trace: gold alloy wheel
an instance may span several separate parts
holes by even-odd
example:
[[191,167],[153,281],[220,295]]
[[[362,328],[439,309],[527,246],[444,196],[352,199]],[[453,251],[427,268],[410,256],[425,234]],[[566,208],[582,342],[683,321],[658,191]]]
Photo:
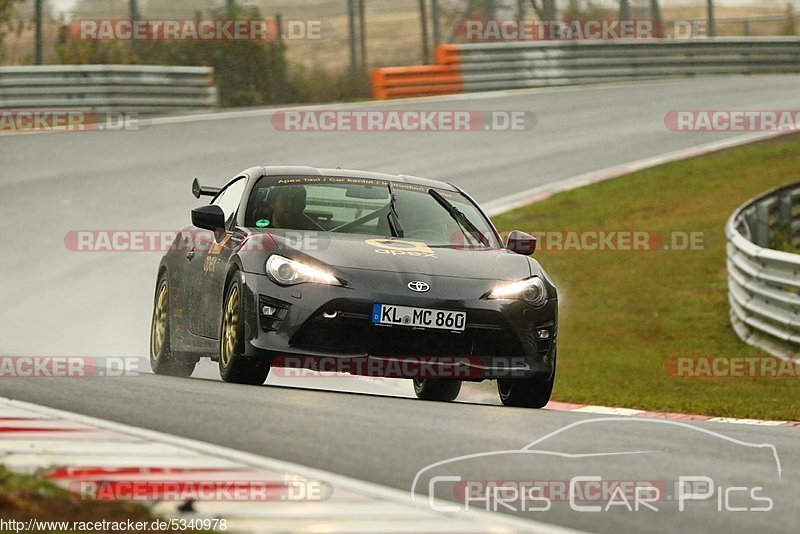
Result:
[[237,285],[233,285],[230,291],[227,299],[223,317],[222,336],[220,347],[220,362],[223,367],[228,367],[234,354],[236,346],[239,320],[239,289]]
[[165,340],[168,316],[168,288],[166,283],[162,283],[159,289],[154,308],[151,330],[151,361],[155,361],[161,352]]

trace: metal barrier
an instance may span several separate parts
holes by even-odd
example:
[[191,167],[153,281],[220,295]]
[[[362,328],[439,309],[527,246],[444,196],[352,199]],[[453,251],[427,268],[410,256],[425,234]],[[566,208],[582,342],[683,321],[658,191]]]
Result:
[[99,112],[132,112],[152,114],[214,107],[218,103],[213,78],[213,67],[120,65],[58,65],[54,66],[0,67],[0,109],[89,109]]
[[731,322],[736,332],[744,341],[782,357],[795,358],[800,355],[800,254],[773,250],[778,247],[800,251],[800,182],[776,189],[749,201],[735,212],[727,223],[727,267],[729,275],[729,294]]
[[458,67],[445,65],[435,65],[431,66],[393,67],[374,69],[372,75],[372,82],[375,98],[386,99],[397,97],[427,96],[458,93],[463,91],[464,87]]
[[[722,38],[687,40],[575,41],[524,41],[441,45],[436,52],[437,67],[449,69],[449,93],[527,88],[663,78],[667,77],[721,74],[800,73],[800,39],[795,37],[777,38]],[[373,89],[377,99],[424,94],[442,94],[439,71],[419,71],[419,76],[406,78],[414,82],[386,84],[405,69],[417,69],[421,67],[393,67],[389,69],[377,69],[373,76]],[[439,93],[427,93],[426,89],[439,89]]]

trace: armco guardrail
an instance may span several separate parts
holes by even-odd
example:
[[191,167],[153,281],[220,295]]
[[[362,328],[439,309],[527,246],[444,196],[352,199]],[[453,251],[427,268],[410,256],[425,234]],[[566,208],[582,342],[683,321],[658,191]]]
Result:
[[0,109],[89,109],[100,112],[126,111],[150,114],[183,110],[211,108],[218,102],[213,79],[213,67],[122,65],[56,65],[49,66],[0,67]]
[[387,99],[395,97],[427,96],[458,93],[462,92],[464,88],[459,66],[449,65],[433,65],[431,66],[392,67],[374,69],[372,75],[372,83],[374,96],[379,99]]
[[436,52],[436,65],[424,67],[393,67],[374,70],[373,75],[373,90],[376,98],[386,98],[479,91],[511,89],[621,81],[655,79],[667,77],[724,74],[800,73],[800,39],[793,37],[770,38],[722,38],[687,40],[660,39],[655,40],[605,41],[525,41],[440,45]]
[[727,265],[729,276],[729,296],[732,324],[739,337],[745,341],[782,357],[800,357],[800,255],[770,248],[780,245],[791,250],[800,250],[800,182],[773,190],[748,202],[734,213],[727,223]]

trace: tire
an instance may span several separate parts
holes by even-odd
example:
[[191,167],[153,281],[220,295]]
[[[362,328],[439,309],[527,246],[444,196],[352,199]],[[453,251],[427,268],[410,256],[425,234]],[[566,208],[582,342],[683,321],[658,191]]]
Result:
[[168,276],[165,271],[159,278],[155,295],[150,338],[150,364],[154,374],[179,377],[187,377],[191,376],[197,364],[197,360],[188,359],[173,353],[170,340],[170,320],[169,285]]
[[455,400],[458,396],[460,391],[462,382],[459,380],[433,379],[413,379],[415,395],[420,399],[434,401],[442,401],[447,402]]
[[556,362],[554,357],[553,366],[553,370],[551,374],[537,374],[528,378],[506,379],[498,379],[497,383],[499,396],[503,404],[507,406],[540,409],[546,406],[550,400],[552,393],[555,380],[556,370],[555,366]]
[[244,354],[245,337],[244,332],[244,322],[241,316],[242,304],[242,287],[238,272],[235,271],[226,290],[223,305],[221,328],[219,339],[219,372],[223,381],[231,383],[250,385],[262,385],[266,380],[270,370],[269,361],[265,359],[247,358]]

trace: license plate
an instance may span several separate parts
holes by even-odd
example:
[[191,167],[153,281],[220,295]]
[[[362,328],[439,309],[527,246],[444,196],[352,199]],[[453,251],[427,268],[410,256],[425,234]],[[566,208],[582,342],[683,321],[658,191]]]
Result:
[[381,304],[374,304],[372,312],[372,323],[377,324],[448,330],[453,331],[464,331],[466,324],[466,312],[411,307]]

